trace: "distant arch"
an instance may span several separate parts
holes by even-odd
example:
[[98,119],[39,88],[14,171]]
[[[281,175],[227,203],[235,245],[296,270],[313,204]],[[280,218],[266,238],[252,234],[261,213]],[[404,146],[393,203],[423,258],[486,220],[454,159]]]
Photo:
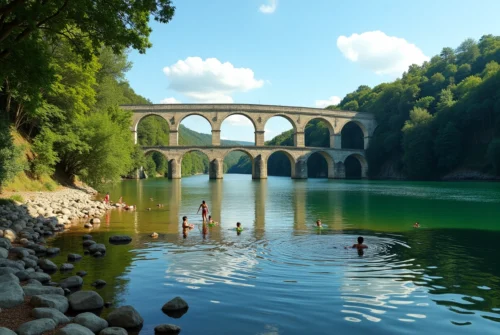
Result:
[[[304,128],[304,142],[306,147],[328,147],[332,146],[330,140],[334,133],[334,128],[332,124],[331,124],[329,120],[323,117],[314,117],[309,119],[306,124]],[[322,134],[320,138],[313,138],[311,133],[317,133],[321,131],[321,129],[313,129],[307,126],[313,121],[319,121],[318,124],[325,124],[327,129],[326,133]]]
[[238,115],[246,117],[252,124],[254,128],[254,131],[257,130],[257,126],[255,121],[251,115],[244,112],[230,112],[225,115],[220,122],[221,127],[223,123],[231,116]]
[[148,177],[155,177],[160,176],[164,177],[168,175],[169,160],[167,156],[164,151],[159,150],[151,149],[144,152],[145,157],[146,157],[145,161],[145,165],[143,167]]
[[179,163],[181,170],[181,176],[188,176],[198,174],[208,174],[210,166],[211,159],[207,152],[201,149],[188,149],[183,152],[180,156]]
[[[290,116],[282,114],[276,114],[267,118],[264,124],[263,128],[266,136],[269,131],[267,128],[268,122],[272,119],[276,120],[277,119],[282,119],[287,120],[291,127],[291,129],[285,129],[279,133],[273,134],[273,139],[281,134],[290,130],[294,131],[293,132],[292,136],[288,138],[287,138],[285,143],[280,143],[279,146],[295,146],[297,145],[296,141],[296,137],[295,135],[297,131],[297,127],[295,122]],[[268,146],[275,146],[275,144],[271,145]],[[266,142],[270,140],[268,138],[268,140]]]
[[202,113],[196,112],[192,112],[184,115],[178,120],[177,125],[177,132],[182,122],[182,121],[191,116],[199,116],[206,120],[210,126],[210,131],[212,131],[214,127],[213,128],[213,123]]
[[367,133],[366,129],[362,123],[355,121],[350,121],[345,123],[342,127],[341,132],[341,149],[358,149],[363,150],[365,147],[365,137],[367,137]]
[[[295,171],[296,163],[295,159],[291,153],[286,150],[278,149],[279,150],[272,151],[267,158],[266,163],[267,165],[268,175],[283,176],[288,176],[289,174],[292,179],[295,175]],[[290,168],[286,163],[289,163]],[[286,157],[285,159],[282,157]]]
[[[235,112],[227,114],[222,118],[218,124],[221,140],[223,140],[237,142],[249,142],[243,145],[255,144],[257,140],[257,126],[254,119],[249,115],[245,113]],[[234,138],[234,130],[236,129],[240,130],[238,132],[241,138],[245,138],[244,141]],[[248,120],[248,125],[252,125],[253,129],[248,128],[246,122]],[[239,117],[243,119],[235,119],[229,119],[232,117]],[[221,145],[226,145],[221,141]]]
[[366,178],[367,174],[368,164],[365,157],[360,154],[351,154],[344,160],[345,173],[346,179],[357,179]]
[[153,113],[148,113],[140,116],[140,117],[136,119],[134,124],[133,125],[132,129],[136,132],[138,131],[138,127],[141,122],[142,121],[147,118],[153,116],[159,117],[160,118],[165,121],[166,124],[169,125],[169,123],[160,113],[156,113],[152,112]]
[[[239,149],[233,149],[226,152],[222,160],[223,164],[223,169],[224,174],[228,173],[229,174],[233,173],[236,174],[248,174],[253,175],[254,169],[254,157],[248,150],[237,148]],[[233,161],[227,162],[227,159],[230,158],[231,154],[238,152],[244,154],[240,156],[236,162]],[[232,164],[231,169],[225,164]]]
[[[141,116],[135,125],[134,137],[134,143],[145,146],[170,145],[169,136],[170,130],[169,125],[166,119],[159,114],[152,113]],[[161,129],[159,132],[151,132],[143,128],[148,126],[144,122],[148,119],[155,119],[158,121],[150,121],[153,122],[159,122]]]
[[[329,178],[334,178],[334,169],[335,163],[333,158],[330,154],[325,151],[319,150],[315,150],[317,151],[313,151],[306,156],[308,167],[308,177],[315,178],[322,178],[320,177]],[[315,156],[321,156],[326,164],[324,171],[315,171],[314,165],[319,164],[313,161]],[[311,157],[313,157],[311,161]]]

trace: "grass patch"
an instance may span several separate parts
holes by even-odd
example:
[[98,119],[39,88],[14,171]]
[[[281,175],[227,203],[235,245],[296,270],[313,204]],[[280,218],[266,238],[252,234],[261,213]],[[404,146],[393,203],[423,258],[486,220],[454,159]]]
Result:
[[4,191],[17,192],[26,191],[26,192],[49,191],[53,191],[58,188],[58,184],[52,180],[49,176],[43,176],[39,179],[35,179],[31,178],[25,173],[20,173],[12,180],[4,186]]
[[24,199],[21,195],[17,194],[13,195],[9,198],[9,199],[16,202],[23,203],[24,203]]

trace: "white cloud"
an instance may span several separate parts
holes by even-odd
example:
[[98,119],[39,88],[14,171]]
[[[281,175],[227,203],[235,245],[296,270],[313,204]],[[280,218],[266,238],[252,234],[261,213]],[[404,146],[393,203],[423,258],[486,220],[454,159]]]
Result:
[[178,104],[182,102],[173,97],[169,97],[171,98],[166,98],[161,100],[160,103],[163,104]]
[[315,106],[318,108],[325,108],[328,106],[333,105],[337,105],[341,102],[341,98],[337,96],[331,96],[329,99],[325,100],[316,100],[315,102]]
[[264,4],[259,7],[259,11],[265,14],[270,14],[274,13],[276,9],[278,4],[278,0],[268,0],[270,4],[266,5]]
[[420,64],[429,59],[417,46],[408,42],[405,39],[387,35],[381,31],[371,31],[360,34],[353,34],[349,37],[343,36],[338,37],[337,42],[337,46],[346,58],[352,61],[358,63],[362,66],[371,70],[380,75],[388,74],[389,75],[399,75],[406,71],[411,64]]
[[245,116],[241,115],[231,115],[224,120],[224,122],[227,121],[230,125],[237,126],[253,126],[252,122]]
[[231,94],[237,92],[246,92],[250,90],[262,87],[265,81],[255,79],[253,70],[246,68],[235,68],[230,62],[221,63],[217,58],[208,58],[204,60],[199,57],[189,57],[184,60],[180,60],[170,66],[165,67],[163,71],[170,81],[169,88],[183,94],[197,102],[208,103],[232,103],[233,101]]

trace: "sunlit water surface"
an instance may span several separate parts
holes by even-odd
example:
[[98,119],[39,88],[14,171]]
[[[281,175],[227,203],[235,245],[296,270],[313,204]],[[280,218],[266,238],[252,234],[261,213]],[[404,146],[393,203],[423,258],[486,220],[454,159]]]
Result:
[[[224,180],[212,181],[203,175],[175,181],[156,179],[123,182],[110,193],[113,201],[122,196],[127,203],[136,205],[138,210],[134,212],[115,210],[102,219],[102,223],[91,231],[95,241],[106,243],[108,250],[104,258],[84,257],[74,269],[88,271],[84,289],[94,289],[90,285],[95,279],[105,279],[109,284],[97,291],[115,306],[133,305],[146,320],[140,334],[153,334],[154,325],[172,323],[182,326],[182,334],[404,334],[430,333],[499,334],[500,328],[500,183],[426,183],[318,180],[296,181],[286,178],[271,177],[266,181],[252,181],[248,175],[226,175]],[[89,232],[80,225],[57,237],[52,244],[64,250],[54,261],[61,264],[69,252],[83,252],[81,235]],[[175,296],[182,296],[189,304],[189,311],[179,319],[173,319],[161,312],[162,305]],[[195,214],[201,201],[206,199],[213,217],[222,224],[209,229],[204,237],[200,215]],[[133,237],[132,244],[115,246],[107,244],[108,237],[115,234],[127,234]],[[362,256],[345,246],[354,244],[358,235],[364,236],[368,248]],[[181,227],[181,218],[185,214],[196,226],[184,239]],[[312,224],[319,217],[327,227],[318,231]],[[242,222],[244,229],[239,236],[234,229],[236,221]],[[421,223],[421,229],[411,228],[415,220]],[[153,231],[160,235],[158,239],[148,237]],[[57,274],[56,279],[70,274]]]

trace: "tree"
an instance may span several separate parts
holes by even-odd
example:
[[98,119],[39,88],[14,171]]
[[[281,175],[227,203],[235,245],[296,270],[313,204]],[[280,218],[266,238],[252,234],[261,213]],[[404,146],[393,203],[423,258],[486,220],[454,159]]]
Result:
[[[27,39],[41,31],[49,39],[59,36],[64,36],[70,41],[74,50],[78,53],[88,58],[99,51],[102,45],[108,46],[118,53],[125,48],[134,48],[143,54],[151,45],[148,39],[151,30],[148,25],[150,16],[156,21],[166,23],[170,21],[174,13],[175,7],[173,7],[170,0],[142,0],[138,1],[122,0],[81,0],[77,1],[65,0],[38,1],[32,0],[1,0],[0,5],[0,60],[6,59]],[[90,44],[81,43],[83,39],[88,39]]]
[[487,156],[488,160],[493,166],[495,170],[496,174],[500,174],[500,139],[495,139],[489,144],[487,152]]
[[445,126],[440,128],[434,141],[434,152],[437,159],[437,165],[443,172],[449,172],[459,164],[462,150],[461,134],[454,124],[452,122],[448,122]]
[[456,50],[457,58],[457,60],[459,64],[463,64],[467,63],[472,65],[475,61],[480,55],[480,51],[477,42],[473,39],[469,39],[464,40]]
[[1,194],[3,185],[15,177],[16,174],[22,171],[25,167],[25,162],[22,156],[22,149],[14,144],[12,138],[8,124],[5,118],[1,117],[0,120],[0,192]]

